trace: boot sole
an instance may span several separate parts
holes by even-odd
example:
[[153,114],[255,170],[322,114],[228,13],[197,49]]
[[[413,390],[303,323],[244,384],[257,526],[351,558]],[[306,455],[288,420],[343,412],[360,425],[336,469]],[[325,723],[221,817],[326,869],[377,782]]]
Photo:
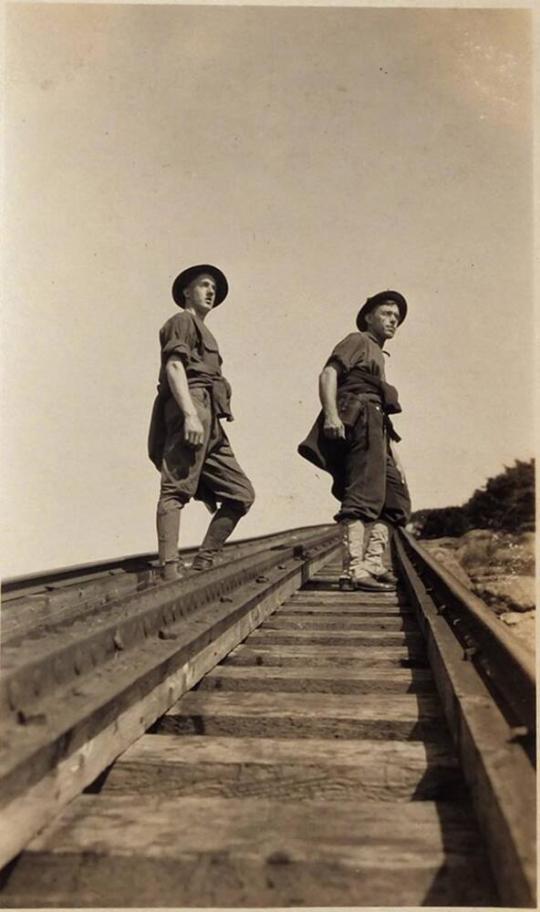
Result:
[[382,584],[377,586],[368,584],[369,585],[363,584],[359,581],[355,581],[352,588],[356,591],[361,591],[378,593],[383,592],[387,592],[389,593],[397,591],[397,586],[390,584]]

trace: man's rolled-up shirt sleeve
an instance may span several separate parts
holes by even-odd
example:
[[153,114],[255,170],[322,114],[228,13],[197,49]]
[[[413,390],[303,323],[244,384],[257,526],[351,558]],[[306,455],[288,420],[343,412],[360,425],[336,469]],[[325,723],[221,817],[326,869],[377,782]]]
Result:
[[164,365],[173,354],[177,356],[186,364],[189,359],[195,345],[197,338],[193,322],[189,314],[184,312],[176,315],[168,321],[162,328],[160,332],[160,341],[163,363]]
[[345,375],[356,365],[362,362],[365,358],[365,354],[366,348],[364,338],[358,333],[351,333],[336,345],[324,366],[331,366],[335,368],[339,377]]

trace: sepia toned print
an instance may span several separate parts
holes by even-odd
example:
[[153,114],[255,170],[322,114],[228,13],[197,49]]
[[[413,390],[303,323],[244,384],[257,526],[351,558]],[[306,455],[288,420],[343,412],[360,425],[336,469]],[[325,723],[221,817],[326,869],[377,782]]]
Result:
[[4,908],[536,908],[534,455],[533,434],[533,7],[306,6],[16,2],[5,5],[4,460],[0,794],[0,904]]

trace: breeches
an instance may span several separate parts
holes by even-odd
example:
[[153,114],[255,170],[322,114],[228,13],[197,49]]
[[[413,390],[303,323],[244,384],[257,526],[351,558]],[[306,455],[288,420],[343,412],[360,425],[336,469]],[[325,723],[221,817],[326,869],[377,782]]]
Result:
[[397,525],[404,525],[409,521],[411,510],[411,503],[408,489],[399,472],[390,453],[381,408],[375,403],[367,402],[354,427],[349,429],[344,464],[344,492],[341,508],[335,518],[338,521],[349,519],[359,519],[369,522],[381,520]]
[[184,439],[184,417],[173,398],[169,399],[165,407],[165,417],[167,432],[161,471],[161,484],[158,511],[165,511],[182,506],[195,496],[215,506],[216,502],[233,502],[239,513],[246,513],[254,501],[255,495],[251,483],[237,462],[227,437],[214,413],[210,395],[207,390],[197,388],[189,390],[204,431],[203,444],[197,448],[187,445]]

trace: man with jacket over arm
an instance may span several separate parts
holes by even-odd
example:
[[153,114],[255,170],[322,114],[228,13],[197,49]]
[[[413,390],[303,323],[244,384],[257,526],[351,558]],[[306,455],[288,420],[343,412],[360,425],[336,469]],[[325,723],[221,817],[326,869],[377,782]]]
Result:
[[156,518],[161,576],[167,582],[178,578],[178,542],[181,510],[192,497],[203,501],[214,514],[203,542],[193,562],[194,570],[209,569],[240,518],[250,509],[255,497],[252,485],[237,462],[219,419],[233,420],[230,405],[230,386],[221,373],[222,361],[216,340],[204,322],[208,314],[224,300],[229,290],[226,276],[213,265],[201,264],[182,271],[173,282],[172,297],[182,311],[169,318],[160,331],[161,363],[157,397],[154,403],[148,441],[149,456],[162,475]]
[[395,590],[396,578],[384,567],[383,558],[389,539],[389,526],[406,524],[410,516],[410,498],[395,448],[395,442],[399,440],[389,416],[400,411],[397,390],[386,382],[383,349],[387,340],[392,339],[407,313],[407,302],[399,292],[383,291],[367,299],[357,316],[357,332],[349,334],[333,350],[320,375],[319,390],[322,410],[308,436],[298,447],[299,454],[333,476],[332,492],[341,503],[336,519],[343,531],[344,564],[340,587],[376,592]]

